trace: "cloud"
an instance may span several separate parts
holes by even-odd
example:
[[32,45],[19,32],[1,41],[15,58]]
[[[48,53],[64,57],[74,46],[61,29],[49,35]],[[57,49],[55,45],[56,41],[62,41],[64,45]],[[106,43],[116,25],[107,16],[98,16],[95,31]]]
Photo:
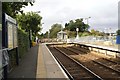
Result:
[[[24,11],[39,11],[40,9],[41,13],[40,14],[43,18],[42,22],[44,22],[43,28],[42,32],[44,33],[50,28],[52,24],[57,23],[62,23],[63,25],[67,22],[72,19],[83,18],[90,17],[88,16],[92,17],[89,19],[89,23],[91,27],[92,28],[96,28],[94,29],[100,28],[104,29],[104,27],[109,27],[114,28],[112,27],[117,27],[118,21],[117,22],[118,14],[118,1],[120,0],[36,0],[36,2],[33,7],[29,6],[24,9]],[[85,19],[84,21],[86,22]]]

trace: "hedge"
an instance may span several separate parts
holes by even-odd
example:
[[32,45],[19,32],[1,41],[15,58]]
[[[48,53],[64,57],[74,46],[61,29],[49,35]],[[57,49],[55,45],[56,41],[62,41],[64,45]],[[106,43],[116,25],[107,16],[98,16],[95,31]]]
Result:
[[29,37],[28,33],[23,31],[19,29],[18,30],[18,48],[19,58],[21,59],[23,56],[28,50],[30,48]]
[[[30,47],[29,42],[29,37],[28,33],[25,32],[19,29],[18,30],[18,48],[19,60],[21,60],[21,59],[27,52]],[[9,69],[7,70],[11,71],[17,63],[16,62],[16,48],[15,48],[11,50],[9,50],[9,59],[10,57],[9,65]]]

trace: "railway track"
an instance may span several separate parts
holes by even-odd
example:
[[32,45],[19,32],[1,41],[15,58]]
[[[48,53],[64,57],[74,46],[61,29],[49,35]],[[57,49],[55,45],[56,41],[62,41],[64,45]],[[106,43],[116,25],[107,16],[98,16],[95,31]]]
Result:
[[[81,57],[78,61],[82,64],[88,68],[90,69],[88,70],[90,70],[101,77],[101,78],[106,79],[107,78],[116,79],[120,79],[120,72],[112,68],[111,68],[107,65],[102,63],[102,62],[90,59],[88,59],[88,58],[84,56],[79,56]],[[62,47],[65,49],[67,49],[63,51],[63,53],[68,54],[67,50],[68,50],[72,52],[73,54],[73,51],[75,55],[77,53],[75,52],[80,53],[74,50],[69,48],[66,48]],[[63,49],[60,48],[61,52]],[[111,64],[113,64],[112,62]],[[58,48],[59,50],[59,47]]]
[[[73,49],[80,51],[84,53],[89,53],[91,51],[89,50],[84,48],[76,47],[72,47]],[[71,48],[71,47],[70,47],[70,48]]]
[[101,80],[103,79],[97,75],[87,68],[73,59],[67,55],[61,50],[57,48],[53,47],[48,47],[52,53],[55,57],[56,59],[57,57],[58,62],[62,64],[66,70],[69,75],[73,77],[70,78],[74,80],[83,79],[87,79],[91,80],[95,79],[96,80],[96,79]]
[[119,72],[120,74],[120,64],[119,64],[108,59],[102,58],[97,60],[96,61],[100,63],[113,69]]
[[[103,58],[99,58],[99,57],[92,54],[91,55],[92,59],[94,55],[94,59],[95,57],[97,62],[106,66],[115,70],[116,71],[120,72],[120,64],[117,62],[113,61],[109,59]],[[76,53],[77,52],[78,53],[85,52],[85,49],[81,50],[83,49],[76,47],[68,47],[68,50],[74,50],[72,51]],[[98,58],[100,59],[97,59]],[[94,62],[95,62],[95,61],[94,60]]]
[[63,47],[59,47],[59,49],[63,51],[67,51],[67,55],[78,55],[79,53],[73,51],[64,47],[63,49]]

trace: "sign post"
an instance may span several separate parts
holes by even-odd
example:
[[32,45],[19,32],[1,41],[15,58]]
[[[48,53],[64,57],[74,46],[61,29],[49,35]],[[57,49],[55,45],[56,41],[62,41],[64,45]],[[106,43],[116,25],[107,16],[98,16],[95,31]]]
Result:
[[[3,57],[2,59],[4,63],[8,62],[8,64],[5,64],[4,67],[4,78],[7,78],[8,72],[13,68],[10,66],[13,66],[13,62],[16,63],[17,66],[19,64],[19,60],[18,47],[18,43],[17,39],[18,41],[17,36],[17,24],[16,20],[11,17],[5,13],[3,13],[2,18],[2,51],[3,49],[2,53]],[[11,56],[14,56],[14,61],[11,60],[13,60]],[[11,50],[13,51],[14,49],[15,53],[12,53]]]
[[3,75],[2,74],[3,70],[2,63],[2,2],[0,0],[0,80],[1,80]]

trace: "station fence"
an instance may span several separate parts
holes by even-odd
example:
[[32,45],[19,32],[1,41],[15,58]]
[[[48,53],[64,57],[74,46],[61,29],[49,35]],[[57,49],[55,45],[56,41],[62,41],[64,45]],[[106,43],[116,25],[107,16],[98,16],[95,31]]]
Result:
[[116,36],[84,36],[86,37],[73,38],[67,39],[67,42],[70,43],[74,43],[75,42],[79,43],[90,44],[101,45],[105,46],[104,45],[112,46],[116,46]]

